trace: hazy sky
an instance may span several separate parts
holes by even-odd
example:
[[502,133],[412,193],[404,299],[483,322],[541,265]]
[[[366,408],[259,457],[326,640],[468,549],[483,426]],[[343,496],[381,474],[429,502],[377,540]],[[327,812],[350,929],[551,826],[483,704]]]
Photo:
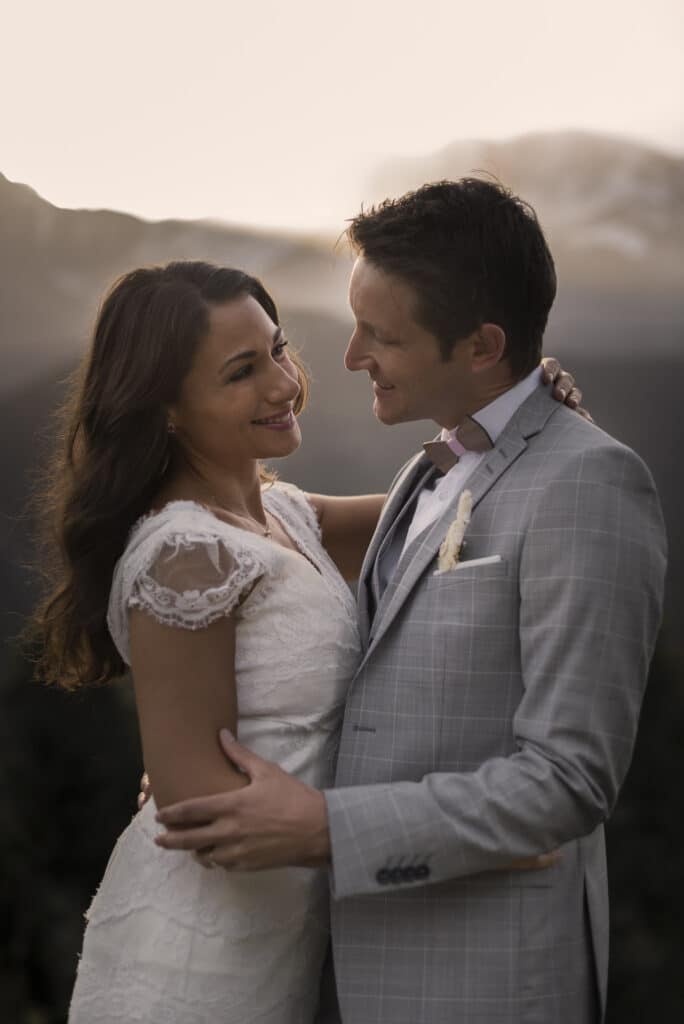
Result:
[[18,1],[3,12],[0,46],[1,126],[0,170],[11,179],[26,182],[56,205],[123,209],[148,217],[206,217],[276,226],[332,227],[357,210],[373,167],[393,155],[418,155],[463,138],[497,139],[530,131],[576,128],[623,134],[681,152],[684,148],[684,2],[680,0],[412,0],[222,0],[117,0],[105,4],[98,0]]

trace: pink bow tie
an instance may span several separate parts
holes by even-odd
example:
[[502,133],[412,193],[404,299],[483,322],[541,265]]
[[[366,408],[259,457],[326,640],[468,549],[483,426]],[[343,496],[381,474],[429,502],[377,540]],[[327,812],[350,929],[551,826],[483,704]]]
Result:
[[492,448],[493,444],[486,430],[476,421],[470,417],[466,417],[461,424],[449,433],[447,440],[432,441],[422,444],[425,453],[432,463],[445,474],[459,461],[460,457],[468,451],[483,452]]

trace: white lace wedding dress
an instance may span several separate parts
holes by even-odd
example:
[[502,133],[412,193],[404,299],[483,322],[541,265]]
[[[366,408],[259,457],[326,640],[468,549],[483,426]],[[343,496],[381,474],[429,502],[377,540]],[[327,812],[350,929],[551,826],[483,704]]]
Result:
[[[328,937],[327,877],[324,871],[300,868],[234,874],[202,868],[188,853],[165,851],[155,845],[155,802],[149,801],[119,839],[90,910],[69,1019],[70,1024],[310,1024],[316,1011],[319,975]],[[337,738],[346,691],[359,657],[354,599],[321,545],[316,515],[302,493],[290,485],[277,483],[264,491],[264,506],[279,520],[301,553],[290,551],[261,536],[228,525],[194,502],[176,501],[138,523],[115,570],[109,608],[109,629],[124,659],[128,662],[127,608],[141,606],[161,622],[184,628],[199,628],[232,611],[236,619],[236,674],[239,711],[238,737],[245,745],[315,787],[332,784]]]

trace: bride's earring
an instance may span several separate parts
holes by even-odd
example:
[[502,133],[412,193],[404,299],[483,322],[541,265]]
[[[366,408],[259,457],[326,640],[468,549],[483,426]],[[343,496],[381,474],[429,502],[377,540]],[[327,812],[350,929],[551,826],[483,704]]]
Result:
[[[171,461],[171,450],[169,445],[167,443],[165,456],[159,476],[163,477],[168,469]],[[167,423],[167,434],[169,438],[176,435],[176,426],[169,420]]]

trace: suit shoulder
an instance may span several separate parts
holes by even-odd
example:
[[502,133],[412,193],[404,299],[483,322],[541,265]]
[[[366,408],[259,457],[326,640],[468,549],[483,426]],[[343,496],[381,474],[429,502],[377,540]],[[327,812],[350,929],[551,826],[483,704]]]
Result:
[[[537,438],[533,439],[532,444],[540,450],[546,449],[550,464],[550,474],[553,479],[557,475],[564,475],[571,467],[590,472],[594,467],[598,472],[602,466],[606,472],[611,468],[621,476],[641,478],[646,481],[654,488],[653,478],[648,467],[640,455],[597,425],[592,423],[565,407],[560,407]],[[611,482],[614,473],[609,472],[603,482]]]
[[572,411],[560,408],[538,435],[529,438],[528,452],[532,457],[525,471],[530,521],[533,528],[560,520],[575,531],[581,522],[598,536],[607,531],[623,531],[645,537],[658,558],[664,558],[667,546],[665,527],[661,504],[653,478],[643,459],[629,447]]

